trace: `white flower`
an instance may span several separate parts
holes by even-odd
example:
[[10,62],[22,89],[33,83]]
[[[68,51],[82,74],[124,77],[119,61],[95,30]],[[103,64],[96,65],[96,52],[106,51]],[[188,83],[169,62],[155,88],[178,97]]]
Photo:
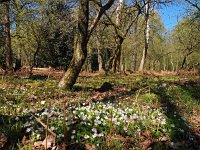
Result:
[[54,130],[55,130],[55,126],[54,128],[53,126],[49,129]]
[[128,129],[127,128],[127,127],[125,127],[123,128],[126,133]]
[[19,117],[16,117],[15,120],[18,121],[19,119]]
[[115,122],[116,125],[120,125],[120,122],[116,121],[118,122]]
[[41,104],[44,105],[45,103],[45,101],[41,101]]
[[165,125],[166,123],[165,119],[164,121],[163,119],[161,122],[161,125]]
[[104,135],[102,132],[98,134],[99,137],[103,137]]
[[86,120],[87,116],[83,115],[82,118],[84,120]]
[[25,128],[31,126],[31,123],[27,122],[24,124],[24,126]]
[[87,135],[85,135],[84,138],[87,139],[90,137]]
[[91,130],[95,133],[97,133],[97,129],[95,128],[94,128]]
[[36,139],[40,139],[40,134],[37,134]]
[[71,139],[74,139],[74,135],[73,136],[72,134]]
[[133,114],[132,117],[133,120],[138,119],[138,115],[137,114]]
[[48,115],[50,113],[46,112],[44,112],[40,115]]
[[98,137],[97,136],[97,134],[95,132],[94,135],[91,136],[94,138]]
[[73,130],[72,133],[75,134],[76,132],[77,131]]
[[34,128],[31,127],[29,128],[27,128],[26,131],[28,133]]
[[60,138],[65,136],[63,134],[59,134],[57,137]]

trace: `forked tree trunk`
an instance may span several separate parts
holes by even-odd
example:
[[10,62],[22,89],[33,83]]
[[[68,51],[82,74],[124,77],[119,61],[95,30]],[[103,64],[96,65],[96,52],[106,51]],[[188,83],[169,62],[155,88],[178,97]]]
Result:
[[145,39],[145,45],[143,51],[143,53],[139,68],[138,70],[141,71],[143,71],[144,67],[145,61],[146,58],[149,45],[149,36],[150,32],[149,19],[149,6],[150,0],[147,0],[145,7],[145,25],[146,25],[144,33]]
[[59,88],[67,89],[72,88],[72,87],[76,82],[78,76],[86,59],[87,55],[87,51],[88,35],[88,30],[89,12],[89,1],[87,0],[80,0],[79,12],[78,17],[78,31],[77,36],[75,39],[74,48],[74,52],[73,57],[69,66],[66,72],[62,78],[58,85]]
[[93,31],[96,27],[98,22],[105,11],[111,7],[114,2],[114,0],[109,0],[105,5],[100,8],[99,12],[94,20],[94,22],[91,26],[89,30],[88,28],[89,18],[89,0],[79,0],[80,4],[79,4],[78,23],[78,27],[77,36],[75,40],[74,47],[74,52],[73,57],[68,68],[66,72],[63,76],[58,85],[58,87],[64,89],[68,89],[72,88],[74,84],[75,84],[79,74],[86,59],[87,55],[87,47],[88,41]]
[[5,55],[6,59],[6,71],[12,72],[13,70],[13,54],[11,46],[11,42],[10,27],[10,19],[9,14],[10,16],[9,12],[10,14],[9,2],[5,2],[5,26],[6,42],[5,47],[6,45],[6,57]]

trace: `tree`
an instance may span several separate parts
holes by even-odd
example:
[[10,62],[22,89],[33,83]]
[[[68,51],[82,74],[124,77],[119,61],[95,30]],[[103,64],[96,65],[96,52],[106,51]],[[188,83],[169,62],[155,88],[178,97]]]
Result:
[[116,14],[115,21],[113,21],[112,17],[111,17],[107,14],[106,16],[111,25],[113,26],[115,35],[115,48],[112,55],[108,61],[106,66],[107,72],[111,67],[112,71],[112,72],[116,72],[116,71],[121,69],[122,67],[120,69],[121,61],[121,57],[122,45],[129,32],[131,28],[137,20],[140,14],[141,14],[141,10],[142,6],[136,1],[135,2],[132,6],[130,5],[126,6],[126,9],[125,6],[125,1],[123,0],[119,0],[118,6],[117,6],[116,10]]
[[72,56],[73,44],[74,28],[75,28],[74,23],[76,21],[73,16],[71,4],[67,1],[58,0],[40,1],[42,0],[34,1],[26,0],[24,1],[13,1],[12,6],[14,14],[13,20],[14,24],[12,32],[12,43],[13,49],[17,59],[21,60],[21,64],[30,68],[30,75],[33,67],[48,67],[50,66],[54,68],[65,68],[68,66]]
[[11,41],[10,26],[11,26],[10,19],[10,3],[8,2],[6,2],[3,4],[5,8],[5,33],[6,37],[5,44],[6,54],[5,52],[6,56],[5,55],[6,59],[6,71],[11,71],[12,73],[13,69],[13,54],[11,45]]
[[[42,21],[40,21],[40,29],[41,27],[39,34],[41,38],[42,43],[42,47],[37,56],[37,66],[50,66],[54,68],[67,68],[70,62],[72,56],[73,48],[73,39],[75,32],[75,28],[77,27],[73,24],[76,24],[76,20],[72,13],[74,8],[74,7],[70,6],[70,4],[68,1],[54,0],[49,0],[48,2],[43,9]],[[58,21],[59,19],[59,23],[57,23]]]
[[146,0],[145,3],[145,14],[144,12],[145,18],[145,29],[144,34],[145,40],[145,44],[142,57],[139,68],[138,70],[141,71],[144,69],[144,65],[147,54],[148,49],[149,45],[149,40],[150,28],[149,24],[150,20],[149,14],[150,10],[150,4],[151,0]]
[[187,11],[189,15],[189,16],[193,18],[193,20],[199,20],[200,22],[200,1],[198,0],[184,0],[186,3],[187,7]]
[[78,29],[77,34],[74,40],[74,52],[73,57],[67,70],[64,75],[60,81],[58,85],[59,88],[63,88],[66,89],[70,88],[74,85],[79,74],[86,59],[87,55],[87,47],[88,41],[92,33],[96,27],[100,19],[106,10],[110,8],[114,2],[114,0],[109,0],[103,7],[101,3],[97,2],[97,5],[100,6],[99,12],[97,14],[91,26],[89,28],[89,1],[87,0],[80,0],[79,6],[78,19]]
[[[187,17],[180,21],[180,22],[175,28],[173,32],[174,45],[176,45],[176,49],[181,56],[180,65],[180,69],[185,69],[192,65],[193,64],[189,64],[188,59],[192,54],[197,53],[194,55],[198,55],[200,48],[200,44],[199,40],[200,36],[200,24],[198,21],[194,21],[193,18],[189,18]],[[198,63],[198,60],[196,60],[196,63]],[[195,62],[194,60],[193,62]]]

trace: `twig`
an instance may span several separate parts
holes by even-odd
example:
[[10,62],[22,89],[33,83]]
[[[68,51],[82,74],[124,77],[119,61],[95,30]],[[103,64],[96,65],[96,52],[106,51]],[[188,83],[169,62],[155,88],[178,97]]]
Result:
[[45,145],[45,150],[47,150],[47,140],[48,132],[49,126],[48,128],[49,124],[49,115],[47,115],[47,123],[46,128],[47,126],[46,131],[46,136],[45,140],[46,138]]
[[63,111],[64,115],[63,121],[64,129],[64,149],[66,150],[67,140],[67,134],[66,121],[66,104],[64,100],[63,107],[63,109],[64,113]]
[[47,130],[55,137],[56,137],[56,134],[48,128],[48,126],[43,123],[40,119],[33,115],[32,115],[36,120],[38,122]]
[[109,148],[110,144],[110,143],[112,135],[112,125],[113,115],[112,110],[110,116],[111,114],[110,118],[111,116],[110,121],[110,129],[107,141],[107,145]]

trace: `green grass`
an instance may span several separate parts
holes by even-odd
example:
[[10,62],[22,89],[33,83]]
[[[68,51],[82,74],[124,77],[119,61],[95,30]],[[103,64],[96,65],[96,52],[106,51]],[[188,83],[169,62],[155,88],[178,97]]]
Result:
[[[198,148],[198,145],[190,146],[195,142],[196,138],[193,132],[193,124],[191,124],[190,119],[194,114],[194,110],[200,113],[200,85],[197,77],[193,78],[169,77],[156,77],[141,75],[118,75],[101,75],[93,77],[79,77],[77,83],[71,91],[59,90],[57,87],[58,80],[54,79],[40,79],[34,78],[28,79],[22,78],[6,77],[0,81],[0,131],[6,134],[9,140],[8,149],[15,147],[20,149],[24,149],[21,138],[25,135],[32,139],[28,146],[31,147],[35,141],[44,140],[46,131],[32,116],[33,115],[39,118],[44,124],[48,124],[49,128],[57,134],[56,143],[58,145],[64,141],[64,123],[63,105],[66,104],[67,114],[66,122],[67,132],[67,137],[68,149],[78,147],[83,149],[85,144],[90,144],[96,147],[96,149],[142,149],[141,144],[147,140],[151,140],[150,144],[145,146],[160,149],[169,149],[173,148],[173,144],[182,143],[180,147],[181,149],[190,147],[192,149]],[[108,89],[102,92],[102,86],[104,82],[112,86]]]

